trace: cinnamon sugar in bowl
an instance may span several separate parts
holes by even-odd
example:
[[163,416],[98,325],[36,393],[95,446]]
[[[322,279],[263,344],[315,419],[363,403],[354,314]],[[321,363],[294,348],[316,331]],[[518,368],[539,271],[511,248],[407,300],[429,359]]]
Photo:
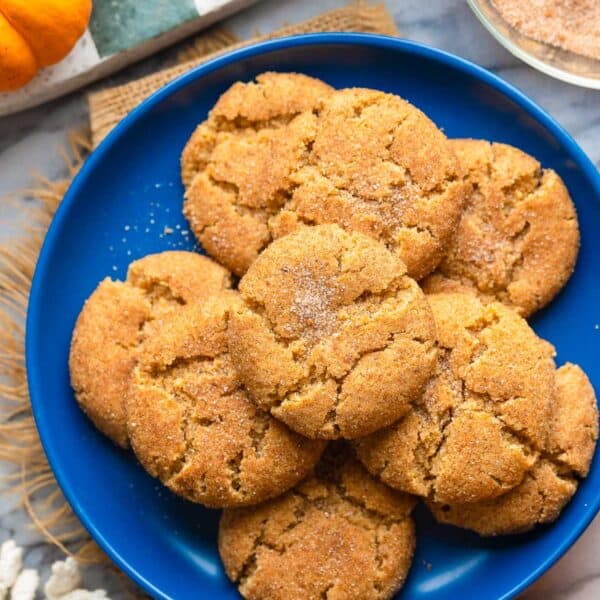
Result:
[[588,88],[600,89],[600,3],[595,0],[534,0],[467,0],[468,4],[481,22],[496,39],[515,56],[538,70],[563,81]]

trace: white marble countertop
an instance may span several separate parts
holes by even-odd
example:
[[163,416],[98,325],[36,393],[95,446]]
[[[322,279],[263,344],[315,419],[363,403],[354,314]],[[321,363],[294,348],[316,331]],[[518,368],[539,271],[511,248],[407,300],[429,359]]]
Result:
[[[491,70],[518,87],[555,117],[575,138],[596,164],[600,167],[600,93],[575,87],[552,79],[533,70],[513,57],[486,32],[468,8],[464,0],[387,0],[386,4],[403,36],[465,57]],[[65,174],[65,166],[57,151],[66,141],[66,133],[71,127],[86,124],[87,109],[83,90],[37,109],[0,119],[0,197],[30,184],[32,173],[37,172],[51,179]],[[597,518],[568,554],[525,594],[526,598],[585,600],[600,597],[600,562],[596,552],[600,553],[600,518]],[[263,0],[258,4],[233,18],[226,24],[241,37],[248,37],[257,31],[267,32],[288,22],[293,22],[344,4],[344,0],[321,0],[314,2],[299,0]],[[37,534],[27,527],[27,517],[8,498],[0,496],[0,542],[11,537],[27,547],[26,563],[41,570],[43,581],[46,577],[51,562],[60,558],[60,553],[44,543]],[[109,569],[91,568],[86,571],[85,582],[89,588],[104,587],[116,597],[117,581]],[[110,78],[113,84],[150,71],[157,65],[174,57],[174,49]],[[10,235],[13,211],[8,203],[0,201],[0,238]],[[4,469],[0,462],[0,476]]]

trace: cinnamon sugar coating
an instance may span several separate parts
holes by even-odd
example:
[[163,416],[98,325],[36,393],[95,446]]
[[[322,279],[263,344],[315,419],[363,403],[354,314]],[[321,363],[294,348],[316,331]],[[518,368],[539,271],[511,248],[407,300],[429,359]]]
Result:
[[319,465],[315,474],[281,497],[258,506],[224,511],[219,528],[219,549],[227,574],[237,585],[242,596],[249,600],[300,600],[326,598],[360,598],[366,600],[391,598],[403,583],[409,570],[415,545],[414,526],[410,514],[415,502],[411,497],[388,488],[370,476],[359,463],[335,446],[335,460],[330,452]]
[[242,381],[257,404],[298,432],[312,438],[355,438],[390,424],[408,411],[414,399],[419,397],[435,365],[435,328],[430,308],[420,288],[407,274],[403,263],[381,244],[362,234],[346,232],[334,224],[301,229],[272,243],[253,264],[238,286],[246,306],[232,314],[229,331],[231,356]]
[[579,233],[576,212],[568,192],[560,177],[551,169],[542,169],[538,161],[514,147],[504,144],[466,139],[451,142],[467,175],[467,182],[470,187],[465,209],[455,236],[437,270],[422,283],[427,292],[458,291],[473,291],[487,301],[498,300],[518,310],[523,316],[527,316],[546,305],[567,282],[574,268],[579,248]]
[[162,315],[179,310],[183,305],[201,300],[230,286],[230,273],[208,258],[195,253],[179,251],[169,251],[147,256],[130,264],[125,283],[105,278],[86,301],[78,318],[72,336],[69,361],[71,383],[78,403],[97,428],[119,445],[126,448],[129,444],[126,427],[125,403],[138,346],[151,322]]
[[236,291],[223,291],[198,304],[189,305],[156,321],[141,346],[127,402],[127,427],[134,452],[148,472],[159,479],[171,490],[185,498],[212,507],[237,506],[257,503],[282,493],[306,476],[316,464],[325,446],[325,442],[305,439],[255,406],[241,387],[228,353],[227,326],[230,311],[240,302]]
[[[419,279],[432,271],[439,262],[459,220],[465,192],[459,164],[446,137],[421,111],[397,96],[370,89],[316,90],[314,83],[303,82],[302,89],[308,89],[305,102],[313,104],[300,113],[288,112],[284,118],[280,117],[247,127],[248,119],[236,117],[234,108],[228,115],[228,130],[214,134],[213,115],[197,130],[202,142],[192,140],[184,152],[185,164],[190,163],[189,155],[194,155],[200,168],[186,190],[185,213],[197,237],[208,252],[237,274],[242,276],[260,252],[274,239],[305,225],[335,223],[347,230],[361,232],[384,243],[405,262],[410,276]],[[250,111],[256,86],[265,85],[259,77],[258,84],[239,84],[223,95],[228,105],[242,106],[243,102],[231,103],[229,96],[250,93],[246,111]],[[281,114],[280,101],[267,94],[260,102],[261,114]],[[300,76],[278,73],[278,79]],[[190,150],[200,144],[201,150]]]
[[463,294],[436,294],[428,297],[436,322],[439,350],[438,368],[414,409],[392,426],[356,441],[357,454],[370,471],[394,488],[445,503],[469,503],[500,496],[519,484],[535,462],[536,451],[546,445],[554,385],[554,347],[536,336],[526,322],[513,311],[499,303],[483,304],[474,296]]

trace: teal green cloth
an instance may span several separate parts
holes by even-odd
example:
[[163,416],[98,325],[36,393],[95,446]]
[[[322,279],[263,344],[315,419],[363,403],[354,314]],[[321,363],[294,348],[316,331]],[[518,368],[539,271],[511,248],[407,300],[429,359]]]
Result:
[[175,27],[198,16],[196,6],[193,0],[94,0],[92,13],[89,28],[99,54],[103,57],[128,49]]

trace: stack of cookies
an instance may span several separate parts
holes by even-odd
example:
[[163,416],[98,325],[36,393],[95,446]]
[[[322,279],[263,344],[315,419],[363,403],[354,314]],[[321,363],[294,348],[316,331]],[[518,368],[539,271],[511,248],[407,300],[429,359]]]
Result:
[[176,494],[209,507],[223,508],[218,545],[227,572],[245,598],[389,598],[400,588],[408,573],[416,542],[411,512],[419,496],[437,520],[486,535],[515,534],[556,519],[588,472],[599,430],[595,393],[583,370],[570,363],[556,369],[553,347],[534,333],[525,318],[550,302],[567,281],[576,262],[579,240],[576,212],[560,176],[517,148],[483,140],[448,140],[426,115],[398,96],[370,89],[335,90],[319,80],[298,74],[266,73],[250,83],[237,83],[224,93],[183,149],[184,212],[199,243],[214,260],[191,252],[162,252],[131,263],[125,282],[103,280],[85,304],[74,329],[70,359],[71,381],[80,406],[100,430],[123,448],[131,447],[143,467]]

